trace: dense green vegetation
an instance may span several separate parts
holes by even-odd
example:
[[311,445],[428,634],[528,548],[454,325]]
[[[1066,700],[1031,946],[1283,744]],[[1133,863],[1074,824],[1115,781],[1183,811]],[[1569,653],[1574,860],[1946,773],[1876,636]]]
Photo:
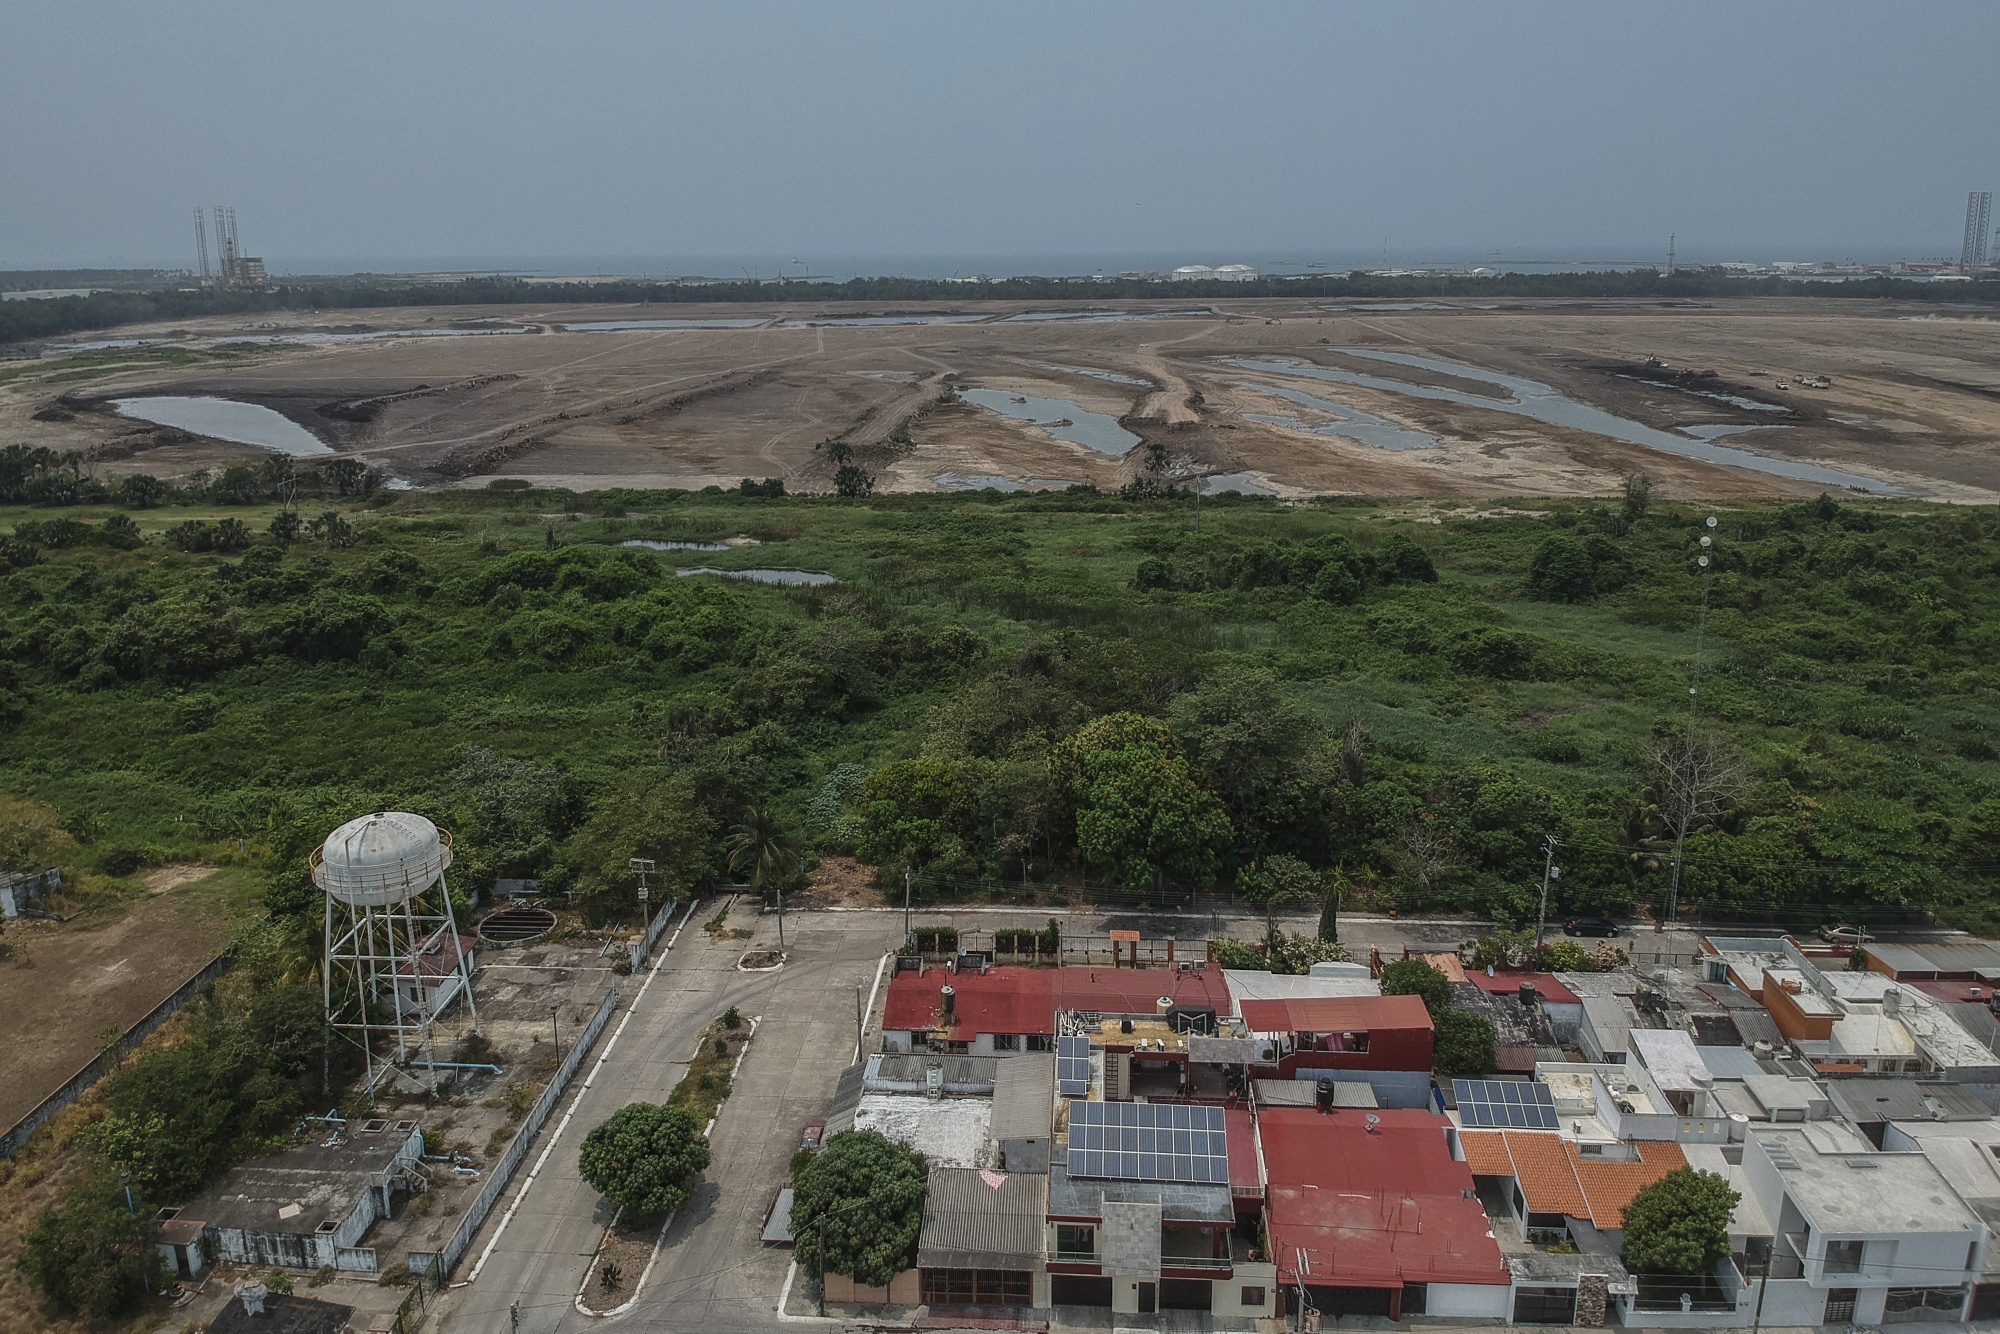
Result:
[[[927,893],[1024,894],[1084,876],[1107,898],[1166,900],[1214,889],[1309,911],[1334,898],[1350,912],[1427,905],[1533,918],[1546,833],[1564,839],[1552,915],[1660,901],[1680,820],[1688,822],[1683,901],[1706,910],[1814,921],[1939,909],[1983,915],[2000,869],[2000,758],[1994,748],[2000,518],[1985,510],[1829,500],[1722,510],[1696,748],[1684,746],[1701,511],[1647,502],[1425,524],[1397,505],[1211,500],[1199,535],[1184,500],[1124,501],[1081,489],[1059,494],[839,498],[491,492],[316,499],[303,526],[266,502],[0,509],[10,570],[0,577],[0,791],[57,806],[88,870],[134,867],[238,838],[270,867],[269,902],[282,917],[310,906],[303,853],[357,811],[407,806],[455,830],[463,890],[516,874],[574,889],[597,920],[637,917],[626,858],[652,855],[672,892],[739,872],[780,879],[795,830],[810,851],[856,851],[898,886],[907,865]],[[759,543],[699,557],[705,564],[823,569],[843,583],[791,590],[672,573],[679,556],[617,543],[737,537]]]
[[1018,277],[984,283],[891,277],[858,278],[843,282],[733,282],[680,283],[633,279],[625,282],[531,283],[496,276],[409,283],[361,278],[294,280],[266,289],[169,288],[96,292],[89,296],[0,303],[0,344],[142,322],[278,310],[310,312],[420,306],[859,301],[925,302],[1167,300],[1193,302],[1261,297],[1644,297],[1665,299],[1770,296],[1955,302],[2000,300],[2000,282],[1932,283],[1885,278],[1846,282],[1811,282],[1734,276],[1718,269],[1683,268],[1671,275],[1653,270],[1578,273],[1379,275],[1364,271],[1260,279],[1249,282],[1179,282],[1118,278]]

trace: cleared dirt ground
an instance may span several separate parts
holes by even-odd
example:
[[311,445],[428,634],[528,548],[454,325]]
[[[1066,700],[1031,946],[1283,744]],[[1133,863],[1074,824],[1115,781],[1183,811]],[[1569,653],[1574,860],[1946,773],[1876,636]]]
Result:
[[96,1056],[106,1042],[138,1020],[212,959],[228,941],[225,908],[189,883],[174,885],[101,920],[86,917],[63,923],[21,919],[7,924],[8,957],[0,963],[0,1012],[13,1017],[13,1035],[0,1046],[0,1127],[11,1126]]
[[[222,337],[290,331],[432,329],[487,320],[531,333],[241,349],[172,367],[132,352],[95,362],[0,363],[0,438],[89,451],[99,471],[171,475],[263,458],[255,447],[161,433],[111,414],[104,401],[141,392],[227,396],[271,406],[348,452],[416,485],[476,485],[504,476],[573,487],[734,485],[741,477],[783,477],[792,490],[830,490],[833,467],[816,444],[839,437],[887,490],[936,489],[939,477],[1003,478],[1016,485],[1120,484],[1144,468],[1145,449],[1106,454],[954,397],[968,387],[1069,400],[1168,450],[1174,475],[1250,473],[1279,494],[1358,493],[1436,497],[1603,494],[1643,470],[1666,495],[1811,495],[1827,486],[1685,456],[1487,408],[1234,368],[1226,358],[1282,358],[1494,398],[1492,385],[1343,355],[1343,347],[1408,352],[1541,381],[1578,400],[1650,427],[1779,426],[1729,438],[1727,446],[1866,475],[1914,496],[1981,502],[2000,500],[2000,322],[1975,311],[1823,299],[1657,304],[1605,300],[1562,303],[1352,303],[1304,299],[1093,308],[1142,318],[1009,319],[1053,306],[579,307],[387,310],[118,331],[121,337],[172,333],[189,349]],[[1321,424],[1331,418],[1265,393],[1272,386],[1301,390],[1437,436],[1438,448],[1399,452],[1246,418],[1250,412]],[[565,332],[569,321],[762,317],[750,328]],[[944,314],[955,309],[977,321],[841,327],[814,320]],[[1772,404],[1781,411],[1749,411],[1715,394]]]

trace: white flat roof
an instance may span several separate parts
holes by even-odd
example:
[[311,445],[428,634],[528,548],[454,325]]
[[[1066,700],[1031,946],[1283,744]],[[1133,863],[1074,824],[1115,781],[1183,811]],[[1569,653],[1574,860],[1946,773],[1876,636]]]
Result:
[[1632,1029],[1628,1035],[1629,1049],[1642,1062],[1657,1084],[1665,1091],[1698,1091],[1712,1083],[1712,1077],[1690,1035],[1680,1030],[1660,1030]]
[[1819,1232],[1835,1235],[1929,1234],[1968,1231],[1984,1226],[1980,1218],[1968,1207],[1933,1163],[1921,1153],[1884,1153],[1865,1148],[1840,1152],[1822,1152],[1814,1135],[1801,1129],[1753,1127],[1749,1135],[1768,1149],[1782,1146],[1773,1156],[1786,1189]]

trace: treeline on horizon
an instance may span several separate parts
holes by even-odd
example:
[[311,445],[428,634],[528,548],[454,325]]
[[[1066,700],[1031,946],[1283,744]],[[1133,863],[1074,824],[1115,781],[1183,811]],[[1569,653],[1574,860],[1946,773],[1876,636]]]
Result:
[[19,342],[135,323],[239,313],[464,305],[791,303],[806,301],[925,301],[963,303],[1012,301],[1205,300],[1268,297],[1475,297],[1708,299],[1753,296],[1797,296],[1930,302],[2000,302],[2000,280],[1941,284],[1886,278],[1839,282],[1804,282],[1783,278],[1744,278],[1707,270],[1666,274],[1644,270],[1551,274],[1385,276],[1366,272],[1234,282],[1020,277],[982,283],[895,277],[858,278],[842,282],[723,282],[694,284],[644,281],[552,283],[486,276],[434,283],[355,280],[288,282],[262,290],[184,289],[100,292],[82,297],[0,302],[0,343]]

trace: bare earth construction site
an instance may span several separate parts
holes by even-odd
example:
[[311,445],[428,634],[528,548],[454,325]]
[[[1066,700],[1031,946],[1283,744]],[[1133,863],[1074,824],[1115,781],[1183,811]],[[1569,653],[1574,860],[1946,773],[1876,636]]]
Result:
[[1821,299],[1720,302],[1355,302],[1306,299],[1079,306],[952,304],[483,307],[291,313],[119,330],[114,341],[52,343],[36,361],[0,363],[0,437],[86,453],[102,476],[141,471],[164,477],[261,461],[271,450],[124,416],[116,402],[141,397],[219,398],[272,409],[318,441],[412,486],[481,486],[502,477],[576,489],[733,487],[741,478],[782,478],[790,491],[831,491],[834,464],[820,442],[843,440],[882,491],[1122,485],[1146,473],[1283,496],[1335,493],[1451,498],[1604,494],[1643,471],[1665,495],[1803,496],[1842,488],[1981,504],[2000,500],[2000,321],[1946,308]]

